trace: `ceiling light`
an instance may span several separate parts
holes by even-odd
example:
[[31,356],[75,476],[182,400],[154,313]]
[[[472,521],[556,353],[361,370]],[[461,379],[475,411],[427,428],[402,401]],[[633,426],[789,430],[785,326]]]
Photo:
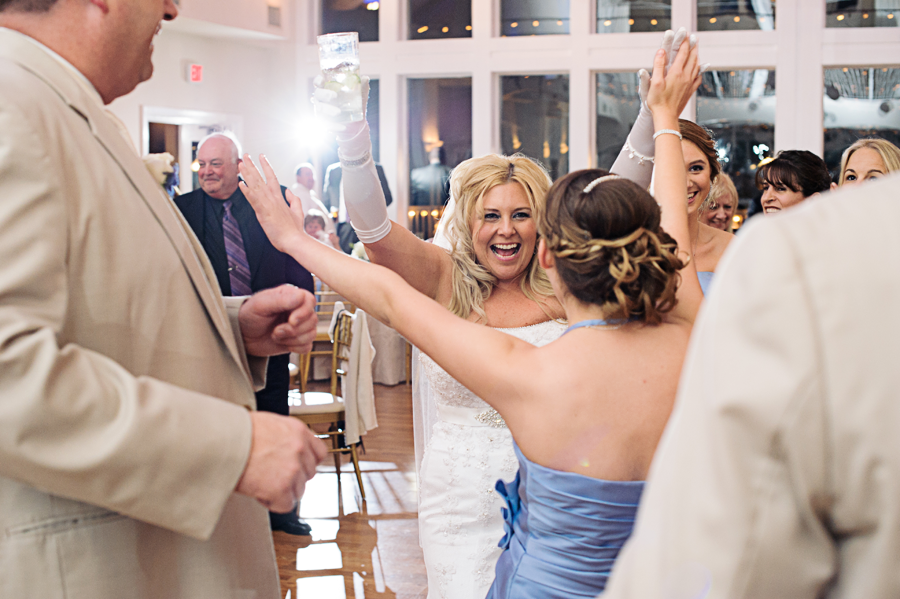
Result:
[[604,24],[604,26],[608,27],[612,24],[611,20],[605,20],[603,24]]
[[653,19],[650,21],[651,25],[657,25],[657,20],[655,19]]
[[418,34],[419,33],[426,33],[424,32],[428,31],[428,26],[423,26],[417,29]]
[[510,26],[512,28],[516,28],[518,25],[518,23],[516,22],[512,22]]
[[836,19],[839,21],[843,21],[845,17],[844,16],[843,14],[839,14],[841,15],[837,15]]
[[428,212],[427,210],[423,210],[420,212],[420,216],[424,217],[428,216]]
[[540,21],[536,20],[532,22],[532,26],[534,27],[538,27],[539,26],[539,22]]
[[468,25],[465,27],[466,31],[470,31],[472,30],[472,26],[470,25]]
[[629,19],[629,25],[634,25],[634,19]]
[[712,25],[713,24],[717,22],[717,18],[715,17],[713,17],[709,19],[709,21]]
[[734,22],[740,22],[740,16],[735,16],[734,18]]
[[408,216],[411,218],[415,217],[417,213],[416,212],[415,210],[411,210],[408,212]]
[[449,29],[449,27],[446,27],[446,26],[442,28],[442,32],[444,33],[448,33]]

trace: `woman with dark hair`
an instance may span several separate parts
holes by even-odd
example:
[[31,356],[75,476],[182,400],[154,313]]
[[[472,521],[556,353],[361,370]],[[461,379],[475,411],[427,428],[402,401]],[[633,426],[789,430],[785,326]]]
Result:
[[[647,471],[671,410],[692,325],[702,297],[693,262],[678,257],[678,243],[689,246],[686,184],[677,118],[679,102],[699,86],[697,52],[684,44],[665,76],[665,52],[657,53],[648,101],[656,130],[656,198],[634,183],[594,169],[574,172],[560,179],[549,191],[546,210],[538,215],[539,241],[536,254],[571,325],[560,339],[540,348],[460,317],[415,290],[398,275],[380,266],[354,260],[314,242],[301,231],[301,216],[287,209],[270,165],[263,161],[266,183],[247,157],[242,164],[243,189],[275,247],[294,255],[342,295],[398,331],[500,413],[512,432],[520,470],[514,482],[497,484],[507,503],[504,548],[488,598],[529,598],[595,597],[604,587],[610,568],[630,532]],[[473,411],[457,407],[453,418],[473,418]]]
[[728,245],[734,236],[699,221],[699,208],[707,201],[713,185],[720,173],[720,168],[714,141],[708,130],[688,120],[679,119],[679,128],[682,135],[682,149],[687,180],[687,190],[690,237],[691,242],[690,249],[704,293],[707,291],[718,262]]
[[819,157],[811,152],[803,150],[786,150],[778,153],[774,159],[757,169],[756,180],[757,187],[763,191],[761,202],[764,214],[772,214],[796,205],[805,200],[831,188],[831,177],[825,162]]

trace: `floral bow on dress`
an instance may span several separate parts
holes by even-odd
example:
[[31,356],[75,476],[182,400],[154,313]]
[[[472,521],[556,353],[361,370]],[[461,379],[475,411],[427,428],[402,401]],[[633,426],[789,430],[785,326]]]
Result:
[[521,511],[521,500],[519,494],[520,474],[518,471],[515,478],[511,483],[506,483],[502,479],[497,481],[495,488],[505,502],[507,507],[501,508],[501,512],[504,520],[504,529],[505,533],[498,546],[504,550],[508,549],[514,535],[514,524]]

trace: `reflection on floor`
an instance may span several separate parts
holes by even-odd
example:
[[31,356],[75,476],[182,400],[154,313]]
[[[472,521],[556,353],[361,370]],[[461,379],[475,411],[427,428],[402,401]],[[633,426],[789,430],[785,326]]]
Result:
[[426,576],[418,536],[415,474],[410,387],[402,384],[393,387],[375,386],[377,418],[380,426],[364,437],[366,453],[360,459],[367,500],[361,500],[352,466],[345,456],[339,485],[331,457],[327,457],[315,478],[309,483],[301,505],[301,515],[312,526],[312,537],[299,537],[280,532],[273,533],[283,595],[293,598],[340,599],[387,598],[408,599],[425,598],[427,594]]

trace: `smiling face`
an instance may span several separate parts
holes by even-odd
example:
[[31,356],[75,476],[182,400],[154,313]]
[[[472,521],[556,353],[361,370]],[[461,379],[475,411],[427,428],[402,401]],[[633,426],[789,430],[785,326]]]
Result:
[[[178,15],[178,9],[172,0],[107,0],[109,8],[109,26],[103,52],[115,57],[116,71],[118,75],[115,87],[106,94],[114,98],[128,93],[140,83],[149,79],[153,72],[152,56],[154,38],[160,30],[161,20],[173,20]],[[103,97],[108,102],[111,98]]]
[[684,140],[682,144],[687,180],[688,208],[689,214],[695,214],[703,200],[709,195],[711,184],[711,174],[709,162],[706,156],[694,143]]
[[737,200],[731,196],[731,194],[726,193],[721,195],[715,200],[710,202],[709,208],[700,214],[700,222],[717,229],[728,231],[733,217],[738,204]]
[[763,181],[762,188],[763,193],[761,202],[764,214],[772,214],[796,205],[806,199],[801,191],[795,191],[783,183]]
[[237,154],[237,150],[233,142],[225,137],[216,136],[207,139],[198,152],[198,163],[200,168],[198,172],[201,187],[206,194],[215,199],[226,200],[237,190],[239,170]]
[[482,201],[483,216],[479,217],[477,213],[471,226],[475,255],[478,263],[487,269],[502,282],[512,280],[523,274],[530,263],[534,253],[537,237],[536,226],[526,192],[519,183],[508,183],[491,188],[485,194]]
[[884,176],[887,170],[881,156],[876,150],[866,147],[862,147],[854,152],[849,158],[847,165],[842,177],[842,185],[849,185],[858,184],[871,179],[875,179]]

